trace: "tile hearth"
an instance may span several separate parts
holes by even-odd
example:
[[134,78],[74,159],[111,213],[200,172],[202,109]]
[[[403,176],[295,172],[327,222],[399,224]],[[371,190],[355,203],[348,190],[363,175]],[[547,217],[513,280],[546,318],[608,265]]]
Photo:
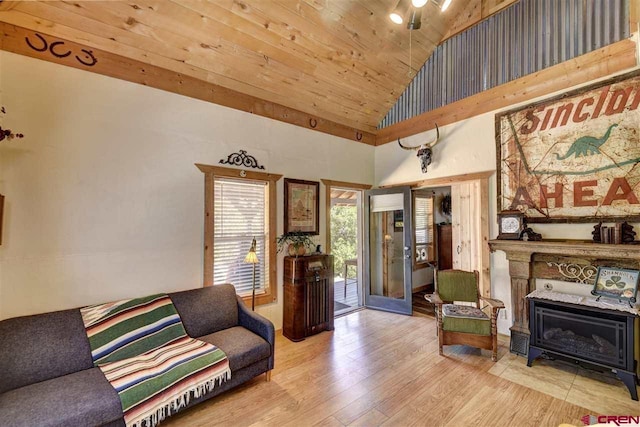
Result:
[[512,382],[586,408],[602,415],[640,415],[640,403],[632,400],[626,387],[613,373],[602,373],[587,369],[571,363],[557,360],[537,359],[530,368],[526,366],[527,359],[508,352],[487,372]]

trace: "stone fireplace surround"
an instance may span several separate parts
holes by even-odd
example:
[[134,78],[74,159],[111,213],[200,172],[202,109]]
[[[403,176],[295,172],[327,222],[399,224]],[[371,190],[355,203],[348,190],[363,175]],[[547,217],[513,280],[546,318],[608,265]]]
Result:
[[592,284],[597,266],[604,266],[634,269],[640,269],[640,245],[597,244],[589,241],[569,240],[524,241],[516,240],[490,240],[489,244],[491,251],[504,251],[508,260],[511,285],[511,303],[513,324],[510,328],[511,334],[510,351],[527,357],[530,336],[529,323],[529,306],[525,297],[536,288],[535,279],[549,279]]

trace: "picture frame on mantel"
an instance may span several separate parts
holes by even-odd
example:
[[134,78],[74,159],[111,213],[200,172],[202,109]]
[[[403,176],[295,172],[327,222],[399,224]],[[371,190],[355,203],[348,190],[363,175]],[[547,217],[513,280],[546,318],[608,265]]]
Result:
[[597,271],[592,295],[602,296],[615,299],[628,301],[635,304],[639,278],[640,280],[640,271],[636,270],[599,266]]
[[297,232],[312,235],[319,235],[319,182],[285,178],[284,183],[284,233]]

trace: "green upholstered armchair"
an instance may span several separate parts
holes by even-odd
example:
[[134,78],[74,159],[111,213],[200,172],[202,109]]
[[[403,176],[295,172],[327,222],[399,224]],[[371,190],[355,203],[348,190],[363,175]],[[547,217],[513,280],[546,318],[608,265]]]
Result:
[[[492,360],[497,361],[497,312],[505,306],[501,301],[480,296],[478,288],[478,271],[470,272],[459,270],[435,270],[435,292],[431,295],[424,296],[428,301],[436,305],[436,310],[439,346],[439,354],[443,355],[443,345],[450,345],[463,344],[492,351]],[[485,313],[480,305],[481,300],[491,309],[491,318]],[[473,302],[475,306],[454,304],[456,302]]]

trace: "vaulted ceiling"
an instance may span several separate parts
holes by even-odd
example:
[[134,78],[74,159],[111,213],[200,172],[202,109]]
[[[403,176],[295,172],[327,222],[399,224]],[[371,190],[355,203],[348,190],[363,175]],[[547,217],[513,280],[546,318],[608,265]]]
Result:
[[468,12],[470,5],[479,1],[455,0],[444,14],[432,1],[425,6],[421,29],[409,32],[405,26],[392,24],[387,16],[397,0],[173,0],[76,1],[21,1],[0,3],[0,21],[19,27],[148,64],[224,88],[309,115],[311,121],[321,119],[367,133],[375,133],[376,127],[420,68],[460,15]]

